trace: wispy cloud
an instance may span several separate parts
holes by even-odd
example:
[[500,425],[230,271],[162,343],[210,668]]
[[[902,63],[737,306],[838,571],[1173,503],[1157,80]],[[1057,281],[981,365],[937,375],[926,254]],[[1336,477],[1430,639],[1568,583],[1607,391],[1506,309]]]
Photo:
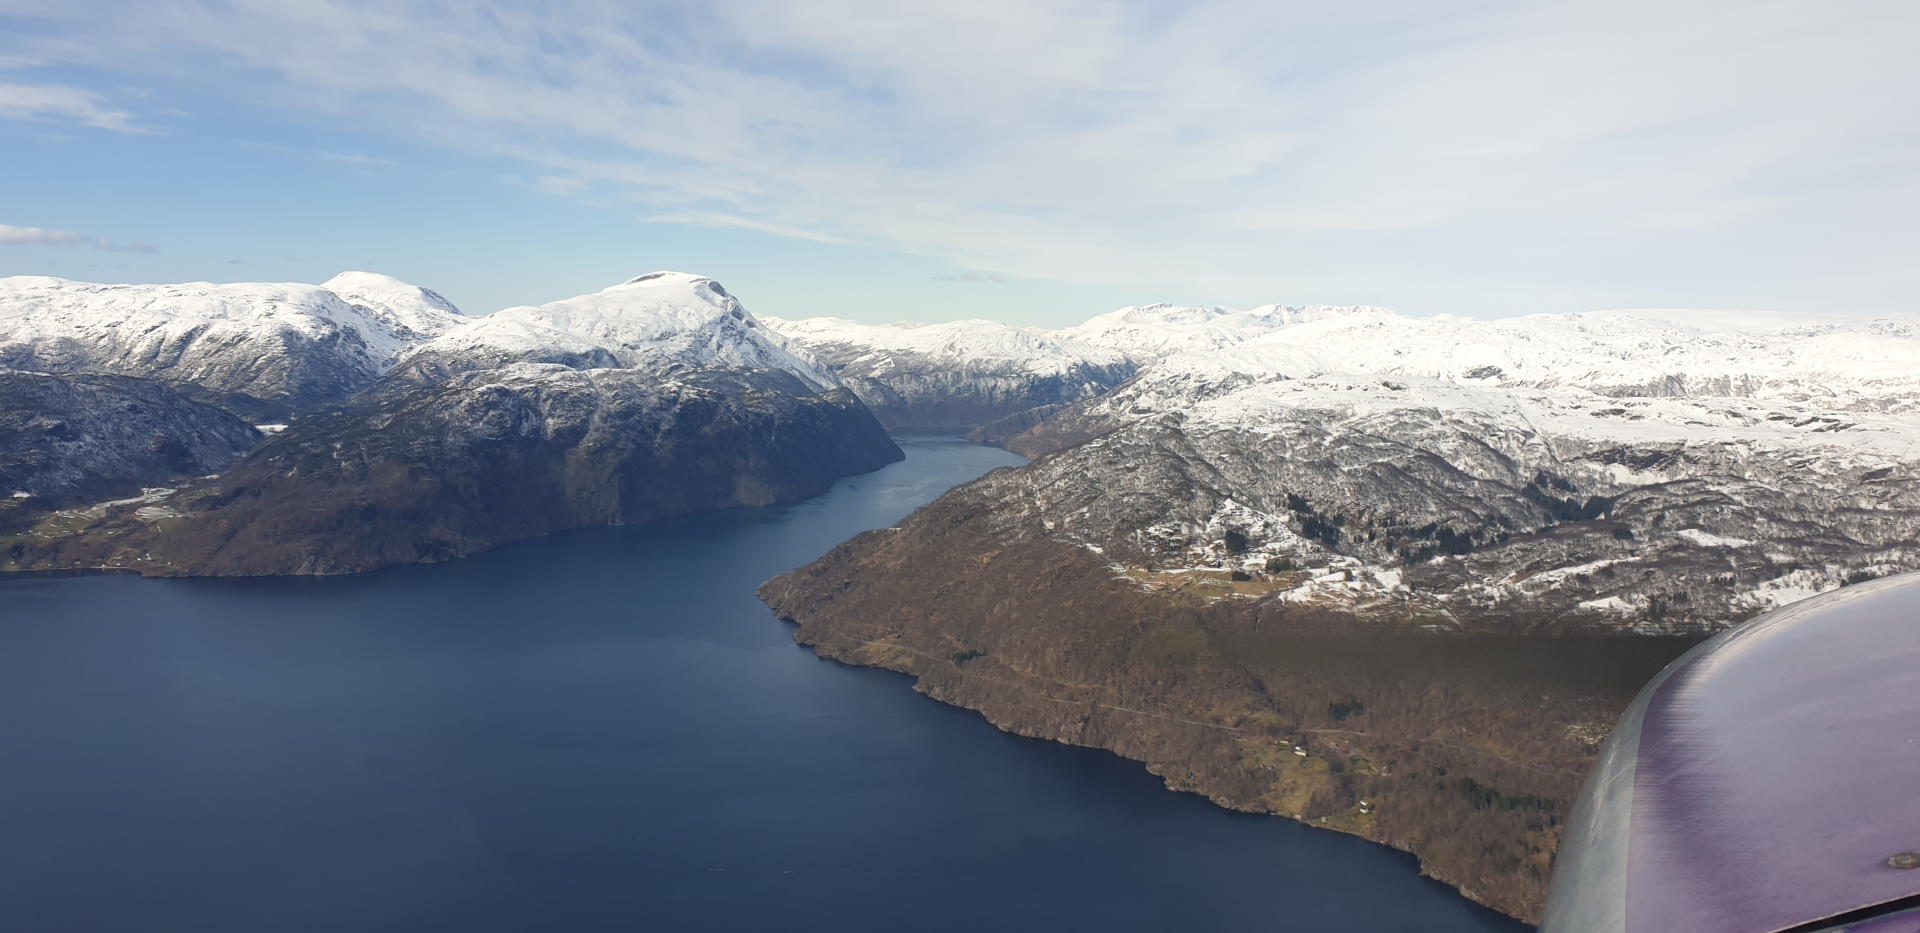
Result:
[[143,133],[151,131],[134,125],[130,113],[108,107],[102,95],[83,89],[64,85],[0,83],[0,118],[74,123],[95,128],[133,133]]
[[[256,0],[242,4],[121,0],[78,13],[47,1],[37,20],[45,35],[20,53],[122,72],[228,69],[299,115],[522,163],[525,179],[552,194],[636,207],[641,216],[903,250],[1003,276],[1068,279],[1213,300],[1229,298],[1396,301],[1455,312],[1710,298],[1733,301],[1915,295],[1920,141],[1908,88],[1920,85],[1920,59],[1910,54],[1920,6],[1867,0],[1566,0],[1471,0],[1450,4],[1331,4],[1318,0],[1203,0],[1175,5],[1058,0],[890,5],[851,0],[748,0],[712,5],[575,0],[548,5],[424,0]],[[128,122],[91,99],[97,125]]]
[[0,245],[89,245],[97,241],[92,238],[74,232],[45,228],[8,225],[0,225]]
[[107,240],[70,231],[37,227],[0,224],[0,246],[48,246],[81,247],[103,250],[151,254],[157,252],[156,248],[142,241],[134,241],[123,245]]
[[395,164],[392,160],[358,153],[348,153],[325,151],[316,153],[313,157],[326,161],[366,167],[387,167]]
[[1007,280],[1004,276],[994,273],[975,271],[970,270],[951,275],[935,276],[930,279],[934,281],[974,284],[990,284],[1003,285],[1007,284]]

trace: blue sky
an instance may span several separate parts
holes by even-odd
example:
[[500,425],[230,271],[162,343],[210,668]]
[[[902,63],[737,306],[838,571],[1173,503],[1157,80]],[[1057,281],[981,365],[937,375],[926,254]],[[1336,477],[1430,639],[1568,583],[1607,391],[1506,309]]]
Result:
[[881,4],[833,0],[658,4],[587,0],[560,3],[0,0],[0,274],[49,274],[94,281],[319,280],[347,267],[379,270],[441,290],[471,313],[580,293],[659,267],[713,274],[762,314],[934,320],[978,316],[1060,325],[1127,303],[1356,303],[1479,316],[1631,306],[1754,308],[1824,314],[1911,312],[1920,307],[1920,55],[1920,5],[1889,1],[1388,2]]

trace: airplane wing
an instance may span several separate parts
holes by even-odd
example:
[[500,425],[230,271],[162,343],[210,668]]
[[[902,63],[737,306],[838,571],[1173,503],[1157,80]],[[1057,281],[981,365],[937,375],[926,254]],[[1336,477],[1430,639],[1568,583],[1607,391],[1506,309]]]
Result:
[[1674,661],[1640,693],[1610,736],[1575,808],[1555,865],[1543,933],[1779,933],[1920,931],[1920,573],[1851,586],[1790,605],[1721,634]]

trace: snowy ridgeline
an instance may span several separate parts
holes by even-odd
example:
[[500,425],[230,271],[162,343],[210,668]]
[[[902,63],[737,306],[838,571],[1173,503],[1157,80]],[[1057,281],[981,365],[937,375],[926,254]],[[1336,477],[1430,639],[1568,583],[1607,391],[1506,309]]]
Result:
[[468,321],[437,293],[372,273],[348,272],[320,285],[258,283],[145,285],[99,285],[38,276],[0,278],[0,368],[55,373],[94,372],[157,379],[194,390],[197,395],[273,415],[342,401],[389,370],[407,351]]
[[805,354],[789,351],[785,338],[760,326],[736,299],[709,278],[678,273],[651,273],[594,293],[534,307],[511,308],[480,318],[465,317],[440,294],[386,276],[348,271],[320,285],[258,283],[158,285],[101,285],[30,276],[0,279],[0,368],[54,373],[99,372],[156,379],[194,389],[219,402],[247,401],[264,417],[291,414],[344,401],[396,370],[410,383],[438,382],[455,373],[521,362],[558,363],[574,368],[781,370],[820,390],[837,386],[839,380]]
[[1098,552],[1139,585],[1210,599],[1266,599],[1367,612],[1433,626],[1588,624],[1650,631],[1713,628],[1848,582],[1920,567],[1920,326],[1912,319],[1846,320],[1692,311],[1613,311],[1501,319],[1413,318],[1374,308],[1257,309],[1251,312],[1160,306],[1124,309],[1072,329],[1044,331],[988,322],[876,326],[826,319],[774,323],[854,382],[964,371],[976,380],[1114,366],[1125,374],[1048,410],[1008,445],[1028,453],[1066,452],[976,492],[1012,533],[1044,533]]
[[1297,323],[1376,311],[1370,308],[1265,306],[1248,311],[1158,304],[1118,309],[1074,327],[1050,330],[979,319],[927,324],[869,324],[834,318],[765,320],[836,372],[887,423],[895,427],[969,429],[1038,409],[1077,402],[1107,392],[1150,364],[1177,354],[1220,350]]

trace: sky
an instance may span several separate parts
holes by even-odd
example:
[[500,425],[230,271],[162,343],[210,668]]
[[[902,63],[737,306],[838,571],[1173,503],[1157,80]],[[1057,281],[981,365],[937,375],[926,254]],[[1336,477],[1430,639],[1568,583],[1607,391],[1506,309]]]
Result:
[[1622,307],[1742,308],[1844,316],[1920,312],[1920,4],[1899,0],[1505,0],[1192,2],[733,0],[703,2],[412,0],[0,0],[0,275],[47,274],[92,281],[320,281],[346,268],[380,271],[442,291],[471,314],[588,292],[657,268],[711,274],[761,314],[888,320],[996,319],[1061,326],[1125,304],[1362,304],[1481,317]]

